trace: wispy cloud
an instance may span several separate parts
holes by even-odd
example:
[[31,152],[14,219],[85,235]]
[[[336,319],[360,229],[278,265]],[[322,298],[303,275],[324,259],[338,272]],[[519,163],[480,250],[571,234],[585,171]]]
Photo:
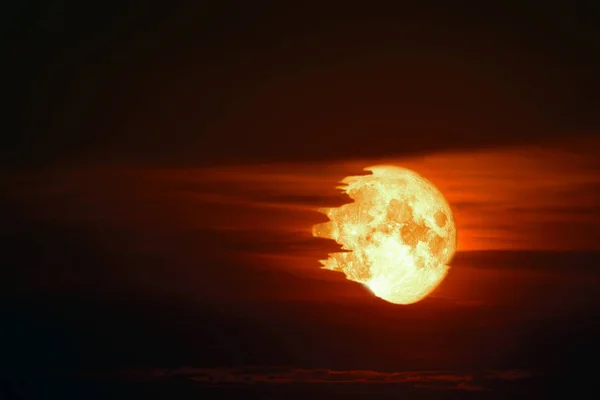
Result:
[[[334,207],[350,200],[335,187],[344,176],[366,173],[362,169],[372,164],[392,163],[413,169],[432,181],[446,195],[454,212],[459,234],[458,251],[499,249],[504,250],[599,250],[594,233],[600,224],[600,163],[594,152],[600,141],[594,138],[582,142],[567,143],[545,148],[524,147],[473,150],[400,159],[370,159],[341,162],[168,169],[133,167],[108,167],[30,172],[7,177],[0,201],[8,220],[20,217],[73,226],[100,226],[105,232],[114,229],[135,231],[131,236],[163,235],[159,240],[164,243],[167,236],[179,239],[187,234],[190,241],[197,231],[212,231],[247,240],[240,247],[267,257],[291,254],[290,249],[305,248],[311,241],[311,225],[323,221],[324,216],[316,211],[321,207]],[[321,241],[327,248],[316,245],[314,254],[325,257],[332,247]]]

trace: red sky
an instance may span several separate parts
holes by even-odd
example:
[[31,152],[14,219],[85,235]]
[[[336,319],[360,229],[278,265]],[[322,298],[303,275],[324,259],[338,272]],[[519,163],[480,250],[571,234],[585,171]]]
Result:
[[[8,179],[5,201],[8,221],[12,220],[23,229],[36,229],[37,234],[44,236],[40,226],[58,227],[76,232],[103,252],[114,254],[141,255],[176,265],[186,265],[185,270],[173,275],[167,270],[127,268],[121,273],[137,282],[153,288],[167,285],[172,278],[181,292],[189,292],[193,297],[246,295],[255,298],[307,298],[304,285],[297,286],[297,292],[287,287],[267,284],[259,271],[276,271],[328,283],[308,297],[355,296],[363,289],[350,290],[341,275],[319,269],[317,261],[340,248],[338,244],[311,237],[312,225],[325,219],[317,208],[339,205],[348,200],[335,186],[346,175],[359,174],[368,165],[391,163],[411,168],[432,181],[446,195],[454,213],[458,230],[458,251],[491,250],[600,251],[595,233],[600,225],[600,164],[595,154],[600,142],[597,138],[575,139],[534,147],[512,147],[432,154],[420,157],[295,164],[274,164],[204,168],[175,168],[107,167],[68,169],[62,168],[18,175]],[[482,300],[482,294],[463,279],[498,280],[478,270],[467,272],[463,269],[454,271],[435,294],[469,302]],[[218,267],[222,261],[232,265],[230,275]],[[85,282],[95,275],[74,273]],[[243,284],[248,279],[256,279],[259,285]],[[40,282],[65,281],[60,277]]]
[[485,250],[599,250],[598,242],[592,233],[600,222],[597,206],[600,202],[600,162],[596,154],[600,141],[596,137],[542,146],[527,146],[442,153],[407,158],[354,160],[343,162],[292,164],[274,164],[226,167],[175,169],[112,167],[108,168],[58,169],[12,178],[8,199],[21,202],[32,214],[42,218],[61,218],[81,223],[87,222],[152,229],[156,231],[206,229],[279,232],[284,234],[307,235],[313,222],[323,219],[316,211],[319,207],[334,206],[348,200],[336,187],[339,180],[348,175],[364,173],[361,168],[377,164],[394,164],[413,169],[434,183],[451,203],[459,233],[458,251]]

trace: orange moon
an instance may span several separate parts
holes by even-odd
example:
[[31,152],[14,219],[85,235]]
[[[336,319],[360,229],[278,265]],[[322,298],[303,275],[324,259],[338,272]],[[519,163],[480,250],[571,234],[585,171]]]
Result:
[[394,304],[410,304],[420,301],[433,291],[447,275],[449,268],[448,264],[455,253],[457,237],[455,223],[449,204],[439,190],[430,182],[411,170],[394,166],[375,166],[364,169],[373,174],[343,178],[341,187],[354,201],[336,208],[326,208],[318,210],[329,216],[329,221],[313,226],[313,236],[332,239],[342,245],[344,252],[330,254],[327,260],[321,261],[323,268],[343,272],[349,280],[361,283],[371,290],[375,296]]

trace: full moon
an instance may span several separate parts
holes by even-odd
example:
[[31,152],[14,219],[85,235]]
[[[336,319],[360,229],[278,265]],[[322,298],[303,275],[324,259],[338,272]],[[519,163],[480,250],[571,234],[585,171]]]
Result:
[[361,283],[371,290],[375,296],[394,304],[410,304],[420,301],[433,291],[445,277],[449,269],[448,264],[456,251],[456,228],[449,204],[439,190],[430,182],[411,170],[394,166],[375,166],[364,169],[373,173],[369,175],[345,177],[341,187],[354,201],[336,208],[327,208],[319,210],[329,217],[329,221],[313,226],[313,236],[332,239],[341,244],[344,251],[331,254],[327,260],[321,261],[323,268],[343,272],[349,280]]

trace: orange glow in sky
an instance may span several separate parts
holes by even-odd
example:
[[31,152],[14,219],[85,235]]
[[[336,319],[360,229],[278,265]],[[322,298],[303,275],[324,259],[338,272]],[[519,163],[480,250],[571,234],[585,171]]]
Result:
[[600,162],[594,150],[600,147],[599,139],[587,139],[583,142],[551,147],[514,147],[458,151],[405,158],[359,160],[296,164],[202,168],[158,169],[129,168],[53,171],[47,175],[19,177],[19,185],[10,185],[6,191],[15,203],[42,217],[102,223],[144,229],[144,234],[164,230],[214,229],[245,232],[263,231],[283,235],[312,238],[312,225],[325,221],[317,209],[324,207],[336,207],[351,200],[336,188],[344,177],[364,174],[365,166],[381,164],[396,165],[412,170],[425,177],[439,189],[450,205],[458,231],[457,251],[502,249],[543,250],[599,250],[596,228],[600,218]]

